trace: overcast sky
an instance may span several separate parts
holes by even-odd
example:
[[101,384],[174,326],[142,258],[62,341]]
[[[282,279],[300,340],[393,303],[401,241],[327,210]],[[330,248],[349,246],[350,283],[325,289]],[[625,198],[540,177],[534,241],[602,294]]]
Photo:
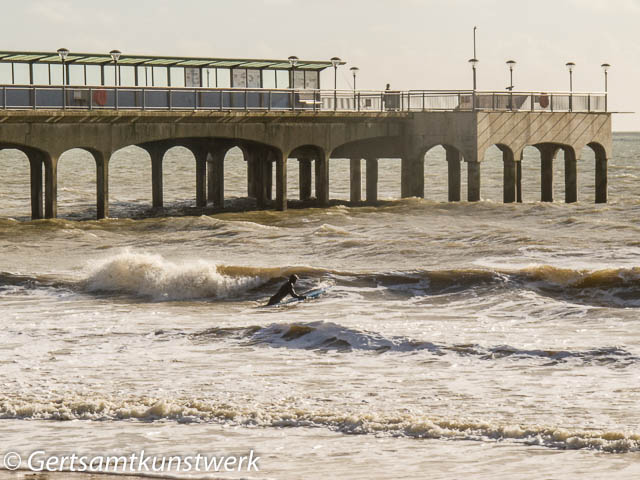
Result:
[[[291,55],[313,60],[327,59],[337,55],[349,63],[340,69],[338,88],[351,88],[350,66],[359,66],[358,89],[383,89],[388,82],[395,89],[471,89],[472,77],[468,60],[473,54],[473,25],[477,26],[478,88],[484,90],[503,90],[508,84],[507,59],[517,60],[514,78],[515,89],[542,91],[566,91],[570,87],[565,62],[575,61],[574,91],[603,91],[604,85],[601,63],[613,64],[609,76],[609,107],[616,111],[640,111],[640,0],[179,0],[22,0],[18,2],[3,2],[2,43],[0,50],[53,51],[62,46],[77,52],[108,52],[117,47],[122,53],[247,58],[286,58]],[[640,130],[640,114],[614,115],[614,130]],[[322,79],[323,87],[332,88],[332,72],[324,71]]]

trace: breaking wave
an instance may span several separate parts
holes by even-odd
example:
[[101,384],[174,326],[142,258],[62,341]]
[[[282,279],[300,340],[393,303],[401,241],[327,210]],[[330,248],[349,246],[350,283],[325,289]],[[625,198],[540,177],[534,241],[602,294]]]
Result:
[[146,421],[169,420],[181,423],[202,423],[207,422],[246,426],[269,427],[309,427],[324,428],[347,434],[367,434],[424,439],[441,439],[487,441],[503,440],[560,449],[588,449],[614,453],[640,452],[640,434],[625,432],[537,425],[507,424],[464,418],[433,418],[427,415],[411,413],[378,413],[374,411],[365,412],[356,410],[340,411],[298,405],[294,402],[269,403],[264,405],[249,403],[233,404],[198,398],[186,399],[130,398],[100,398],[88,399],[84,397],[40,399],[27,397],[13,398],[0,396],[0,419],[31,419],[64,421],[75,420],[101,421],[106,420],[142,420]]

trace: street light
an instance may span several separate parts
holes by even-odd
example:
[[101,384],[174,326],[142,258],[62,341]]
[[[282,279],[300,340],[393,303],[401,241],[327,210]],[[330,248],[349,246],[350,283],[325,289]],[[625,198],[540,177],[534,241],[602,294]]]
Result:
[[353,86],[354,92],[356,89],[356,76],[359,70],[359,68],[354,66],[355,67],[351,67],[350,70],[352,72],[353,78]]
[[356,84],[356,77],[359,70],[359,68],[354,66],[354,67],[349,68],[352,73],[353,77],[353,81],[354,101],[354,109],[355,109],[357,105],[357,110],[359,110],[359,105],[357,101]]
[[69,53],[69,50],[65,48],[61,48],[57,50],[57,52],[62,62],[63,78],[63,85],[65,85],[68,80],[66,78],[65,65],[65,61]]
[[292,70],[291,77],[291,89],[295,88],[294,79],[295,81],[295,68],[297,65],[299,60],[297,56],[289,56],[288,59],[289,62]]
[[572,77],[573,70],[575,66],[575,62],[568,62],[567,61],[566,66],[569,72],[570,82],[570,88],[569,107],[569,111],[572,111],[572,94],[573,90]]
[[118,61],[122,53],[118,50],[113,50],[109,52],[114,62],[115,67],[115,71],[114,76],[115,85],[118,86],[120,85],[120,79],[118,73]]
[[516,60],[508,60],[506,63],[509,69],[510,73],[510,86],[507,88],[511,91],[512,91],[514,86],[513,83],[513,71],[516,64]]
[[608,71],[611,66],[611,65],[607,63],[603,63],[601,66],[604,72],[604,76],[605,96],[605,112],[607,111],[607,107],[608,107],[607,103],[608,91],[608,80],[607,75],[608,77]]
[[476,67],[479,62],[479,60],[475,58],[473,58],[468,61],[472,66],[473,76],[473,90],[475,91],[477,87],[476,78]]
[[69,53],[69,50],[65,48],[59,48],[57,51],[62,63],[62,74],[63,80],[62,85],[63,103],[62,108],[65,109],[66,107],[66,91],[65,86],[68,79],[66,75],[65,61]]
[[332,57],[330,60],[334,68],[334,112],[337,108],[337,70],[339,63],[340,65],[341,59],[338,57]]
[[516,60],[508,60],[506,63],[509,69],[510,75],[510,85],[506,88],[508,89],[510,93],[509,100],[509,109],[513,111],[513,87],[514,89],[513,80],[513,71],[516,64]]

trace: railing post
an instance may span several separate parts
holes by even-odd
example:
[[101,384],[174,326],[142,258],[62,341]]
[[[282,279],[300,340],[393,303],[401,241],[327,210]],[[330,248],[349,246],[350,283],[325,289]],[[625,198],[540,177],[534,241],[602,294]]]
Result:
[[194,106],[195,110],[198,110],[198,93],[196,89],[194,87]]
[[361,108],[361,94],[359,91],[357,94],[357,111],[359,112]]
[[146,92],[144,88],[142,88],[142,109],[143,111],[146,110]]
[[248,111],[249,108],[248,103],[248,90],[245,89],[244,100],[244,110],[247,111]]
[[89,110],[93,110],[93,101],[92,88],[89,88],[88,94],[89,96]]
[[591,94],[588,94],[588,111],[590,114],[591,110]]
[[554,96],[551,92],[551,94],[549,94],[550,102],[550,111],[553,112],[554,110]]
[[36,109],[37,101],[37,91],[36,87],[32,87],[33,89],[33,97],[32,95],[33,101],[33,107],[34,111]]
[[534,94],[535,93],[531,92],[530,97],[530,107],[532,113],[534,110]]
[[117,87],[114,87],[115,108],[117,111],[119,108],[119,103],[118,92],[119,94]]
[[268,95],[268,102],[267,111],[269,111],[271,110],[272,100],[272,90],[269,90]]
[[171,110],[172,110],[172,90],[170,89],[168,89],[168,109]]
[[475,89],[472,93],[472,111],[476,112],[476,94]]
[[604,97],[605,109],[605,113],[608,112],[608,93],[605,93]]

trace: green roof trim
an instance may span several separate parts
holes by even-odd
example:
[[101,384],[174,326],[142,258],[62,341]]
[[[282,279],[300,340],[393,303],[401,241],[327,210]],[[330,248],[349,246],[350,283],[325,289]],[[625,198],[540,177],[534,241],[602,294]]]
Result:
[[[195,66],[225,68],[237,68],[280,69],[287,70],[291,68],[288,60],[252,59],[209,58],[199,57],[177,57],[171,56],[167,57],[155,56],[129,55],[123,53],[117,63],[124,65],[180,66]],[[26,52],[0,51],[0,63],[16,62],[25,63],[49,63],[57,64],[62,63],[57,52]],[[65,63],[93,65],[109,64],[113,62],[110,54],[82,53],[71,52],[67,58]],[[321,70],[332,66],[331,61],[309,61],[299,60],[295,69],[300,70]]]

